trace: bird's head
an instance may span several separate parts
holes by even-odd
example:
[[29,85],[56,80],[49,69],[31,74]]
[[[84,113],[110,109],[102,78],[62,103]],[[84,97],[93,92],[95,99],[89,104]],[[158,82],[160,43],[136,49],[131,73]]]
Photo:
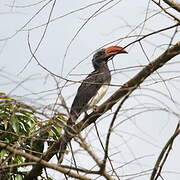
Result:
[[116,55],[119,54],[123,53],[127,53],[127,52],[123,47],[117,46],[112,46],[98,50],[94,55],[93,58],[92,62],[93,60],[93,64],[95,68],[96,69],[100,64],[105,63],[106,63]]

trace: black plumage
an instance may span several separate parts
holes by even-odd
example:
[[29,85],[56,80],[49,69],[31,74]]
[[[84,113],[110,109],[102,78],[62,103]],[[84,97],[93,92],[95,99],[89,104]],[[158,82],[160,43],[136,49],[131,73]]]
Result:
[[108,60],[112,59],[116,54],[124,53],[128,53],[121,47],[117,46],[110,46],[112,47],[102,49],[95,53],[93,57],[92,62],[93,65],[95,70],[87,76],[79,87],[77,91],[77,93],[72,104],[70,112],[70,117],[67,123],[68,126],[72,126],[81,114],[81,113],[86,111],[96,105],[99,101],[104,95],[111,80],[111,75],[107,64]]

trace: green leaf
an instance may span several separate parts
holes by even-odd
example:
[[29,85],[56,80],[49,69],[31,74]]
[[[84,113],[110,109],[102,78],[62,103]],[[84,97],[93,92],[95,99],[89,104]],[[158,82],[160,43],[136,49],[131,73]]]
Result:
[[15,180],[23,180],[23,179],[22,175],[18,175],[20,174],[16,175]]
[[0,151],[0,159],[1,161],[6,154],[7,156],[7,151],[3,149],[3,150]]
[[48,177],[47,180],[54,180],[52,178]]
[[23,163],[24,162],[24,158],[22,156],[18,155],[16,155],[14,160],[15,160],[16,163]]
[[14,116],[11,120],[12,124],[12,127],[15,133],[19,134],[19,126],[18,119],[15,117]]

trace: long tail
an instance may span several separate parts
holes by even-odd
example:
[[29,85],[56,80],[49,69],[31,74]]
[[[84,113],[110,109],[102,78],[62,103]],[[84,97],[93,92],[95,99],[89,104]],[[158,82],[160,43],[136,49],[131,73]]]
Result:
[[58,163],[60,164],[62,163],[63,157],[65,153],[67,146],[67,145],[70,141],[75,133],[76,133],[74,129],[73,130],[73,125],[75,125],[75,123],[78,118],[79,117],[77,113],[73,113],[71,110],[70,115],[70,116],[68,120],[67,119],[67,124],[65,128],[64,129],[65,131],[61,138],[61,140],[59,146],[59,153],[58,160],[59,158]]

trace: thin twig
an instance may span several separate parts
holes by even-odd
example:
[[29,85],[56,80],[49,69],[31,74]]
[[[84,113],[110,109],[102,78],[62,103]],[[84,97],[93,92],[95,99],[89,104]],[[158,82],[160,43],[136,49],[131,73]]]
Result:
[[112,120],[109,127],[107,137],[106,139],[105,150],[103,162],[101,167],[102,169],[103,170],[104,170],[106,166],[106,162],[108,157],[109,144],[110,140],[110,136],[112,132],[114,123],[118,114],[118,113],[121,108],[123,104],[128,98],[130,94],[130,93],[126,95],[117,108],[115,112]]
[[167,142],[161,152],[156,162],[151,175],[150,180],[157,180],[157,178],[161,175],[161,171],[164,164],[170,152],[170,151],[172,148],[173,143],[175,139],[180,133],[180,128],[179,130],[180,124],[180,122],[179,122],[176,128],[174,133]]

